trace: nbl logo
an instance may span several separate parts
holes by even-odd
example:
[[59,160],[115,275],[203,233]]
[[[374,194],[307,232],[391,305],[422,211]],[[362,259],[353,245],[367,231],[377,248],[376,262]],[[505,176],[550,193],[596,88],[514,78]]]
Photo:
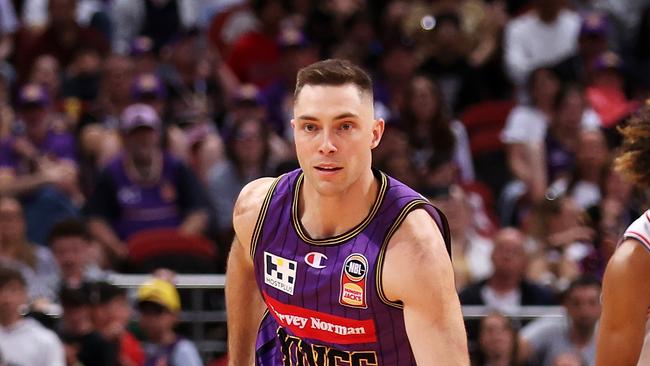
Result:
[[358,308],[367,308],[366,297],[366,288],[368,265],[367,259],[361,254],[356,253],[347,257],[344,263],[341,276],[339,303],[343,305]]

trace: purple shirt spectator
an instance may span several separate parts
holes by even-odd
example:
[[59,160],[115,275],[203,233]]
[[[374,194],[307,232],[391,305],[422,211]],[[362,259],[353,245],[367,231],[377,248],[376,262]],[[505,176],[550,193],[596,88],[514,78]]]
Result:
[[[71,134],[49,130],[44,140],[39,145],[35,146],[38,150],[41,156],[45,156],[54,160],[65,160],[76,161],[75,141]],[[0,142],[0,168],[13,168],[16,175],[28,174],[33,172],[33,161],[19,155],[14,148],[19,136],[13,136]]]

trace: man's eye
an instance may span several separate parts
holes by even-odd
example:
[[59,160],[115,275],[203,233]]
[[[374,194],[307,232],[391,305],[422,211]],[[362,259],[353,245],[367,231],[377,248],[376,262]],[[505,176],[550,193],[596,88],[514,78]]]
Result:
[[316,125],[312,124],[305,124],[303,127],[304,130],[308,132],[311,132],[316,131]]
[[341,125],[341,129],[344,130],[349,130],[353,128],[351,127],[353,127],[351,123],[345,123]]

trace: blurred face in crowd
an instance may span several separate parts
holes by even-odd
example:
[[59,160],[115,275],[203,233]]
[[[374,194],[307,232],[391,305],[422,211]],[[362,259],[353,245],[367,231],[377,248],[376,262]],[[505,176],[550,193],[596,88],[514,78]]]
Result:
[[20,310],[21,306],[27,303],[27,291],[24,285],[19,280],[11,280],[4,285],[0,287],[0,324],[4,325],[14,320],[17,315],[20,314]]
[[553,72],[547,69],[539,69],[534,71],[530,78],[531,86],[531,96],[535,105],[538,106],[542,106],[551,105],[558,91],[559,91],[560,83],[557,77]]
[[57,59],[50,55],[42,55],[37,58],[31,71],[30,81],[44,86],[48,91],[49,95],[53,97],[57,95],[61,84],[60,76],[60,67]]
[[68,236],[56,238],[50,243],[50,247],[64,278],[81,275],[86,267],[89,254],[89,244],[87,240],[80,236]]
[[570,291],[565,300],[564,305],[574,327],[583,333],[589,333],[593,330],[600,316],[601,311],[600,296],[600,287],[592,285],[590,286],[579,286]]
[[510,278],[521,278],[524,274],[527,263],[527,257],[524,246],[525,237],[519,230],[511,228],[507,228],[499,231],[496,235],[494,241],[494,248],[492,254],[492,260],[494,268],[494,275]]
[[583,131],[578,135],[579,140],[577,153],[576,156],[578,166],[583,170],[588,171],[588,170],[599,171],[608,163],[609,152],[605,138],[602,132],[598,130],[592,131]]
[[105,303],[94,306],[92,310],[92,317],[94,325],[101,334],[111,334],[117,336],[123,332],[129,322],[132,312],[126,297],[118,296]]
[[320,194],[327,195],[343,194],[365,174],[368,174],[371,163],[371,150],[379,144],[384,128],[384,120],[374,120],[373,100],[370,93],[362,92],[355,84],[349,83],[340,86],[320,85],[305,85],[296,97],[294,108],[294,118],[291,123],[294,131],[294,138],[298,160],[305,174],[306,180],[310,182]]
[[10,243],[16,243],[25,240],[25,230],[26,230],[22,207],[19,202],[13,198],[6,197],[0,199],[0,235],[2,238],[2,242],[9,244]]
[[25,125],[27,135],[33,143],[37,144],[44,138],[47,131],[47,117],[48,113],[45,106],[34,104],[27,104],[29,105],[22,106],[20,110],[20,115]]
[[407,102],[417,121],[421,122],[427,122],[434,119],[440,107],[440,100],[437,98],[435,90],[436,87],[431,80],[423,76],[416,76],[411,82],[410,88],[411,100]]
[[585,102],[584,97],[580,89],[575,88],[571,88],[571,90],[566,93],[563,99],[560,103],[556,111],[556,120],[560,128],[564,131],[576,131],[580,128],[583,112],[585,108]]
[[169,332],[172,331],[177,319],[177,314],[173,313],[162,306],[156,303],[145,301],[139,304],[140,318],[139,324],[149,340],[154,342],[158,341]]
[[125,147],[128,153],[136,164],[143,165],[147,165],[152,163],[156,155],[160,150],[160,132],[150,127],[142,126],[134,129],[126,134],[124,139],[125,143]]
[[550,22],[554,21],[565,4],[564,0],[537,0],[536,3],[539,15],[542,20],[546,22]]
[[49,20],[54,27],[68,26],[76,23],[75,19],[76,5],[76,0],[49,0]]
[[117,100],[123,102],[130,100],[131,92],[130,88],[132,83],[134,66],[132,61],[128,57],[119,55],[111,55],[106,61],[104,65],[103,76],[103,80],[104,88],[112,100]]
[[515,334],[509,320],[500,314],[491,314],[482,319],[480,327],[479,338],[479,344],[482,351],[486,354],[488,359],[508,357],[513,354],[515,343]]
[[257,119],[249,119],[241,122],[241,125],[237,130],[234,137],[234,151],[237,156],[238,161],[245,166],[257,165],[261,164],[264,160],[266,142],[264,139],[262,121]]

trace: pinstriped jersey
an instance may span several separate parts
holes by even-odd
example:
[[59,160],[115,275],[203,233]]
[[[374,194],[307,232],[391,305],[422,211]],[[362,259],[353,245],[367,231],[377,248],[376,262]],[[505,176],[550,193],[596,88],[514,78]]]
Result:
[[256,364],[278,366],[331,366],[416,365],[406,334],[402,304],[389,301],[383,293],[381,271],[388,241],[408,214],[414,209],[423,208],[433,217],[448,245],[449,236],[446,220],[443,215],[419,194],[396,180],[378,171],[373,171],[380,187],[378,194],[367,217],[347,233],[324,239],[312,239],[306,232],[298,217],[298,197],[304,177],[300,169],[277,178],[265,199],[254,230],[251,248],[256,280],[268,309],[259,329],[256,345]]

